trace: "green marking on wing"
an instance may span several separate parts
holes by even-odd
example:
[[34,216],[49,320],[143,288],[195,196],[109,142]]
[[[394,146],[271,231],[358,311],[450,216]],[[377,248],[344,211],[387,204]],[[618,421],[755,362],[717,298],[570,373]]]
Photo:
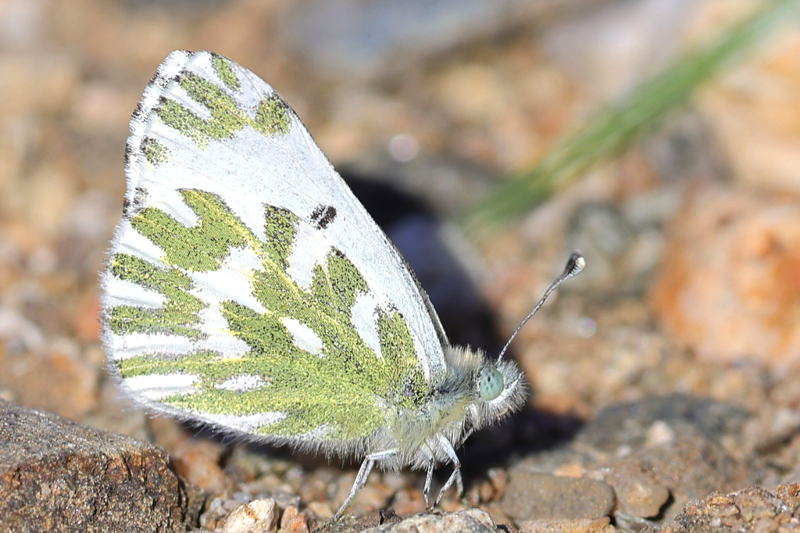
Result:
[[117,278],[137,284],[147,289],[154,290],[166,297],[163,306],[157,309],[148,307],[120,306],[114,307],[110,310],[109,323],[111,330],[118,335],[135,333],[164,334],[182,335],[194,339],[204,338],[205,334],[197,327],[200,323],[198,312],[206,306],[203,302],[188,292],[192,287],[192,281],[188,276],[175,268],[161,269],[138,257],[123,253],[118,253],[111,259],[111,271]]
[[218,140],[230,138],[250,121],[244,111],[236,104],[235,100],[216,84],[192,72],[185,72],[178,82],[191,98],[208,108],[211,116],[207,121],[175,101],[167,99],[155,110],[165,123],[193,139],[199,146],[206,146],[209,140],[214,139]]
[[266,135],[284,134],[288,133],[290,126],[290,117],[288,107],[284,101],[274,93],[262,101],[258,107],[254,124],[255,129]]
[[[397,365],[402,368],[410,367],[416,364],[416,359],[413,341],[405,321],[401,315],[396,312],[390,313],[380,312],[377,323],[379,340],[382,354],[385,359],[396,361]],[[399,398],[400,403],[405,407],[410,408],[423,401],[424,397],[428,391],[425,388],[423,379],[408,379],[404,382],[405,390],[405,395]]]
[[207,192],[195,190],[181,190],[180,193],[186,203],[199,217],[198,225],[187,227],[162,211],[151,207],[142,209],[131,221],[132,226],[140,233],[148,238],[165,252],[165,263],[193,271],[212,271],[218,269],[232,247],[243,248],[250,233],[238,225],[230,225],[230,210],[218,196]]
[[298,217],[286,209],[272,206],[266,206],[265,211],[265,230],[266,242],[264,243],[265,251],[271,260],[277,264],[284,270],[288,265],[288,258],[292,248],[296,233],[296,225],[298,221]]
[[[217,269],[231,247],[249,246],[261,260],[261,269],[252,273],[252,293],[267,311],[262,314],[234,301],[224,301],[220,307],[231,333],[251,347],[246,355],[232,358],[209,352],[180,356],[145,355],[120,361],[122,377],[179,372],[191,373],[199,378],[195,393],[179,395],[161,400],[169,405],[195,413],[241,415],[270,412],[284,412],[287,418],[255,431],[265,435],[297,436],[325,426],[330,439],[349,440],[369,435],[386,423],[386,406],[419,404],[427,390],[406,322],[395,310],[379,315],[378,330],[382,356],[375,354],[358,334],[351,320],[351,310],[358,296],[369,288],[355,265],[336,249],[314,268],[311,285],[307,290],[297,285],[286,273],[287,259],[296,243],[298,217],[285,209],[266,206],[265,214],[266,242],[259,240],[215,195],[189,189],[181,194],[200,220],[189,229],[156,208],[144,209],[134,220],[135,227],[164,249],[168,265],[189,270]],[[312,354],[295,345],[293,337],[281,321],[285,318],[295,319],[309,328],[322,340],[321,354]],[[242,375],[261,376],[268,385],[252,391],[235,392],[218,388],[225,380]]]
[[228,88],[235,91],[240,89],[240,83],[229,61],[223,57],[215,54],[212,58],[212,66],[219,77]]
[[169,156],[169,149],[164,144],[153,138],[148,137],[142,140],[142,151],[147,161],[156,166],[167,161]]
[[[220,140],[232,138],[236,133],[248,125],[263,134],[269,136],[289,133],[291,122],[291,118],[288,106],[274,93],[264,98],[259,104],[253,117],[240,107],[232,96],[221,86],[192,72],[183,72],[178,82],[190,98],[209,109],[210,119],[204,119],[186,107],[172,99],[164,99],[156,111],[163,122],[194,140],[198,146],[205,147],[210,140]],[[211,61],[216,71],[225,85],[231,90],[239,90],[239,82],[226,59],[218,57]]]

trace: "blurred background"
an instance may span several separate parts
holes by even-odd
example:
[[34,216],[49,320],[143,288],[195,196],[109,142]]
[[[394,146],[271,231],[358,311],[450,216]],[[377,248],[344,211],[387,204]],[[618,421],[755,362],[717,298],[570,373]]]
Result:
[[[759,478],[796,476],[800,449],[800,147],[800,23],[791,1],[722,0],[403,0],[310,0],[302,2],[240,0],[0,0],[0,398],[53,412],[90,425],[157,441],[166,421],[150,422],[123,399],[106,375],[99,337],[98,280],[112,231],[120,216],[124,189],[123,152],[130,114],[158,64],[172,49],[213,50],[252,70],[276,88],[417,270],[454,341],[495,352],[576,247],[585,253],[589,265],[523,332],[513,349],[534,391],[525,424],[477,442],[472,454],[504,464],[503,446],[544,448],[570,435],[607,405],[678,393],[724,402],[753,414],[747,450],[757,450],[768,436],[782,443]],[[174,455],[183,475],[213,494],[230,481],[195,479],[184,441],[173,436],[161,442]],[[213,444],[209,462],[225,469],[225,445]],[[388,497],[363,503],[363,509],[381,508]]]

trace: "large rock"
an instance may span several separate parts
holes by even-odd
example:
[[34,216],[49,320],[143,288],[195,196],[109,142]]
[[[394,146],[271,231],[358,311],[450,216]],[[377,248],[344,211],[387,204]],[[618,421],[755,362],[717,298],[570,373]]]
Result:
[[480,509],[474,508],[455,512],[424,512],[403,518],[391,513],[376,512],[370,514],[357,516],[345,514],[340,520],[327,522],[314,529],[314,533],[430,533],[447,532],[470,533],[494,533],[505,530],[497,527],[489,514]]
[[442,514],[434,513],[424,513],[407,518],[401,521],[364,530],[360,533],[425,533],[448,532],[473,533],[494,533],[499,531],[490,516],[484,511],[477,509],[470,509],[462,511]]
[[600,519],[610,514],[615,504],[615,493],[609,485],[601,481],[585,478],[572,478],[533,472],[526,472],[519,468],[511,472],[511,480],[502,502],[503,510],[518,521],[525,520],[548,519]]
[[9,532],[59,531],[82,532],[184,532],[193,513],[196,501],[175,473],[170,469],[168,455],[161,449],[131,438],[94,429],[51,414],[0,401],[0,531]]
[[[651,297],[654,309],[669,335],[705,359],[717,361],[749,361],[779,368],[800,362],[800,331],[797,327],[800,293],[800,196],[771,192],[740,186],[702,185],[687,190],[683,205],[672,222],[660,275],[653,286]],[[748,138],[758,138],[748,133]]]

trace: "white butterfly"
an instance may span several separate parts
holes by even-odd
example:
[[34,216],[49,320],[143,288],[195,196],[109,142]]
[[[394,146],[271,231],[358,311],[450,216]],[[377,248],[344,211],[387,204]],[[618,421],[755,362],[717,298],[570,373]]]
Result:
[[[131,122],[127,148],[125,212],[114,237],[108,268],[104,276],[104,344],[124,387],[145,405],[187,419],[200,420],[252,439],[345,457],[364,458],[355,483],[336,516],[340,516],[376,464],[385,469],[427,469],[424,493],[428,501],[434,467],[441,462],[455,466],[435,502],[455,483],[461,492],[460,462],[454,450],[473,432],[519,408],[526,398],[523,376],[512,361],[485,359],[481,353],[449,344],[431,305],[406,264],[316,146],[299,120],[272,88],[248,70],[214,53],[177,51],[168,56],[145,91]],[[576,258],[550,289],[582,268],[582,258]]]

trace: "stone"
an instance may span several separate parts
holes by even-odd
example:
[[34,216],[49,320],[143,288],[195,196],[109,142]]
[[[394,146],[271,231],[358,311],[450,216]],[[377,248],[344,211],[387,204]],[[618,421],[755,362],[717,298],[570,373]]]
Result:
[[671,225],[661,273],[652,286],[651,297],[652,306],[664,327],[672,337],[706,359],[725,362],[749,360],[776,367],[800,362],[800,331],[796,326],[798,322],[797,302],[800,294],[800,197],[756,190],[748,187],[708,185],[688,189],[682,206]]
[[656,517],[669,499],[671,493],[664,485],[655,480],[653,476],[643,470],[641,464],[626,461],[618,465],[603,470],[607,471],[603,479],[613,487],[617,500],[617,510],[642,518],[649,518]]
[[206,440],[190,440],[184,442],[178,449],[173,452],[173,458],[176,472],[184,478],[212,494],[220,494],[231,488],[232,482],[223,470],[219,464],[222,449],[220,445]]
[[212,530],[217,530],[224,526],[228,516],[240,506],[246,504],[248,501],[239,501],[235,499],[222,497],[209,498],[199,518],[200,526],[205,529]]
[[395,494],[392,500],[392,508],[395,513],[402,516],[407,516],[423,512],[427,509],[425,503],[421,490],[416,489],[401,489]]
[[555,519],[598,519],[609,515],[615,505],[615,496],[611,487],[604,482],[587,478],[569,478],[515,469],[510,472],[510,481],[502,501],[502,507],[505,512],[516,520]]
[[222,533],[265,533],[277,530],[277,526],[279,511],[276,503],[274,499],[259,499],[250,502],[235,509],[228,517],[222,529]]
[[520,533],[613,533],[617,529],[611,525],[608,517],[598,519],[543,519],[523,521],[519,523],[519,527]]
[[299,511],[297,507],[292,505],[285,509],[281,518],[279,533],[309,533],[308,518]]
[[35,410],[0,401],[0,531],[13,531],[150,532],[182,532],[197,518],[193,515],[198,503],[198,493],[189,489],[170,468],[168,455],[160,448],[131,438],[90,428],[49,413]]
[[[626,459],[625,463],[648,473],[653,479],[655,483],[668,489],[673,501],[664,514],[668,518],[676,513],[687,501],[703,497],[714,490],[731,490],[748,482],[750,474],[749,468],[729,455],[719,444],[700,436],[688,436],[669,444],[639,450]],[[654,506],[659,498],[653,498],[649,505]],[[646,510],[647,505],[640,505]]]
[[313,501],[309,502],[306,508],[311,514],[319,520],[327,520],[331,519],[334,514],[336,509],[331,504],[326,502]]
[[407,518],[401,521],[362,530],[362,533],[426,533],[449,532],[472,533],[495,533],[499,530],[492,519],[486,512],[479,509],[470,509],[462,511],[442,514],[434,513],[424,513]]
[[769,491],[761,487],[749,487],[727,494],[715,492],[700,500],[691,502],[662,529],[662,533],[712,533],[741,531],[768,532],[800,531],[800,485],[796,483],[777,486],[774,490]]

